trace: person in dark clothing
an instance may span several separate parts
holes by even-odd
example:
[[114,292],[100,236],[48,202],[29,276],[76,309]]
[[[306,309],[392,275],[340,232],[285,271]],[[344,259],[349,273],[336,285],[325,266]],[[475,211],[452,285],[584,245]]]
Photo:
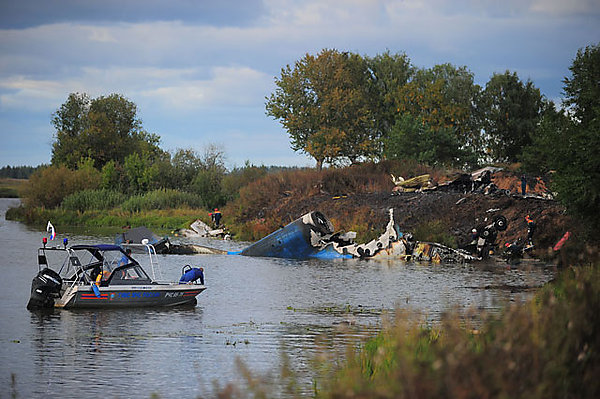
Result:
[[536,225],[534,221],[530,218],[530,214],[525,217],[527,224],[528,231],[527,229],[527,242],[529,246],[533,246],[532,238],[535,231]]
[[522,175],[521,178],[521,187],[522,195],[524,195],[526,194],[527,186],[527,181],[525,175]]
[[222,215],[220,211],[216,208],[215,208],[213,212],[210,213],[212,220],[217,228],[220,226],[220,222]]

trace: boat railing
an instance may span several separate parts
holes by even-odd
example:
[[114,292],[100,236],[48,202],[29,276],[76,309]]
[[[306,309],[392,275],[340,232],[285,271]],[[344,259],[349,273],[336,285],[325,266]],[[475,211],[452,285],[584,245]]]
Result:
[[[149,260],[152,273],[152,279],[155,281],[163,280],[162,270],[158,262],[157,251],[156,253],[155,247],[147,242],[143,242],[140,244],[132,243],[128,243],[126,247],[134,247],[145,248],[149,257]],[[158,270],[158,280],[157,277],[157,272]],[[142,241],[147,241],[146,239]]]
[[[68,256],[66,262],[73,267],[74,272],[73,274],[75,277],[72,281],[68,280],[63,280],[66,284],[70,283],[69,289],[72,289],[75,285],[79,285],[83,284],[85,285],[89,284],[91,280],[86,272],[83,267],[77,255],[73,249],[69,248],[65,248],[67,252]],[[67,266],[67,272],[69,267]]]

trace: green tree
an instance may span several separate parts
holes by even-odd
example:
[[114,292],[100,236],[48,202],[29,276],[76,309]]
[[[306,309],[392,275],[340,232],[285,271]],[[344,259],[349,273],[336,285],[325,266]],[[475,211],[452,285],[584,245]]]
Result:
[[385,145],[384,154],[386,158],[403,160],[410,159],[433,166],[441,165],[448,166],[463,166],[474,162],[476,158],[474,154],[467,149],[462,149],[455,134],[451,128],[446,127],[433,129],[420,118],[405,113],[396,123],[389,135],[384,141]]
[[169,187],[184,189],[190,185],[196,176],[203,167],[202,159],[193,149],[189,148],[190,149],[179,149],[171,156],[171,169]]
[[131,154],[125,159],[123,167],[128,184],[128,191],[133,194],[143,193],[155,188],[155,183],[157,179],[159,170],[157,164],[153,163],[150,155],[146,152],[141,154],[136,152]]
[[578,215],[596,236],[600,225],[600,167],[600,46],[594,45],[579,50],[570,68],[572,75],[564,79],[565,105],[570,106],[569,110],[573,116],[573,121],[569,128],[559,131],[560,136],[554,142],[554,149],[550,146],[546,149],[554,159],[556,171],[554,178],[554,187],[559,194],[559,198],[573,214]]
[[266,114],[280,121],[290,136],[292,149],[309,154],[316,160],[318,170],[326,162],[330,163],[355,162],[362,158],[368,158],[377,155],[377,149],[373,144],[377,134],[372,98],[370,91],[368,65],[362,57],[354,54],[325,49],[316,56],[308,55],[296,62],[293,68],[289,65],[282,69],[280,77],[275,80],[277,88],[267,99]]
[[557,168],[557,162],[560,158],[561,146],[556,144],[561,142],[567,137],[574,126],[574,122],[564,110],[557,110],[555,105],[552,101],[544,103],[541,119],[538,125],[531,136],[531,144],[525,148],[521,156],[522,166],[525,171],[532,173],[547,173]]
[[64,165],[70,168],[75,168],[78,161],[83,157],[89,157],[94,160],[95,167],[100,169],[108,162],[112,160],[118,163],[122,164],[127,156],[135,152],[140,153],[144,151],[156,154],[162,151],[158,148],[159,136],[143,131],[141,121],[137,115],[137,105],[118,94],[90,99],[87,94],[72,93],[53,115],[52,124],[56,130],[54,142],[52,148],[52,163],[56,165]]
[[400,92],[402,89],[415,73],[415,68],[411,66],[410,60],[405,53],[391,54],[388,50],[386,52],[371,58],[365,57],[369,75],[368,82],[370,100],[375,124],[372,144],[376,153],[377,157],[381,158],[383,154],[383,141],[389,134],[395,123],[398,116],[398,100],[401,96]]
[[507,71],[503,74],[494,74],[488,82],[483,92],[478,105],[483,121],[484,134],[488,148],[487,152],[491,160],[502,162],[515,162],[519,160],[524,148],[531,144],[531,137],[540,119],[543,106],[543,99],[539,91],[530,80],[524,84],[516,74]]
[[382,136],[384,137],[390,132],[396,121],[398,113],[398,100],[401,96],[401,90],[409,81],[415,73],[415,68],[411,66],[410,60],[405,53],[391,54],[388,50],[384,53],[371,58],[367,57],[366,60],[371,76],[371,84],[373,87],[374,100],[376,103],[376,120]]
[[200,164],[200,168],[191,183],[190,187],[190,191],[198,195],[202,198],[203,205],[208,208],[212,208],[224,205],[226,201],[226,197],[223,193],[222,184],[226,171],[225,164],[225,155],[224,151],[219,145],[213,144],[208,144],[204,149],[203,153],[199,160]]
[[450,64],[441,64],[429,69],[420,69],[416,70],[411,80],[398,89],[396,108],[399,115],[407,113],[420,118],[433,130],[448,129],[453,131],[460,146],[476,152],[481,152],[480,124],[475,104],[480,95],[481,88],[474,84],[474,75],[465,67],[456,67]]
[[564,86],[563,91],[565,95],[564,103],[572,112],[574,117],[580,122],[582,126],[588,126],[594,123],[600,112],[600,46],[597,44],[588,46],[584,49],[579,49],[570,69],[572,76],[567,77],[563,80]]
[[579,50],[570,68],[572,75],[563,80],[566,97],[562,103],[570,108],[556,110],[553,103],[546,103],[540,124],[532,136],[532,143],[523,154],[523,165],[528,171],[541,172],[554,171],[552,181],[552,189],[558,193],[558,198],[572,214],[580,218],[595,236],[600,228],[600,170],[600,109],[600,47],[594,45]]

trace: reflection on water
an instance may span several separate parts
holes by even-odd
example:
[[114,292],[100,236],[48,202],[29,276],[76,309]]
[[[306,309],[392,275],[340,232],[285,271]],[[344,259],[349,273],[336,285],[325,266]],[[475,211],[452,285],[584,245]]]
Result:
[[[136,396],[149,397],[156,392],[162,397],[210,397],[215,380],[220,386],[241,380],[235,359],[241,359],[255,373],[276,375],[282,362],[282,352],[288,356],[301,381],[310,389],[311,373],[310,362],[320,346],[332,347],[342,353],[346,345],[379,328],[383,316],[390,314],[398,306],[422,311],[434,322],[444,310],[454,306],[494,312],[505,302],[522,300],[532,294],[530,287],[538,287],[552,278],[554,270],[536,265],[507,268],[500,264],[490,263],[478,265],[440,265],[350,260],[323,261],[319,260],[301,261],[220,255],[159,256],[165,279],[178,279],[184,264],[204,267],[208,289],[198,297],[198,304],[195,308],[154,310],[149,309],[28,312],[25,307],[28,300],[31,280],[37,271],[36,251],[43,233],[17,223],[9,222],[0,219],[0,324],[0,384],[10,388],[12,373],[16,378],[16,392],[19,397],[79,397],[84,396],[125,397],[136,391]],[[70,243],[113,242],[113,233],[68,232]],[[193,243],[235,250],[245,247],[242,243],[198,239]],[[0,200],[2,215],[9,200]],[[58,225],[59,239],[65,234]],[[143,265],[146,259],[137,256]]]

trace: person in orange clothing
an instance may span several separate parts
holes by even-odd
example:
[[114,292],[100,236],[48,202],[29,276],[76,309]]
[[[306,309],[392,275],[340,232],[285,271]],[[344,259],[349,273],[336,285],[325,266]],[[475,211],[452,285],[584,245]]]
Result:
[[535,222],[531,219],[530,215],[526,215],[525,219],[527,223],[527,229],[528,227],[527,234],[527,238],[528,246],[533,246],[532,238],[535,231],[536,226]]
[[216,227],[219,228],[222,215],[220,211],[216,208],[215,208],[213,212],[209,213],[210,217],[211,215],[212,220],[215,224]]

